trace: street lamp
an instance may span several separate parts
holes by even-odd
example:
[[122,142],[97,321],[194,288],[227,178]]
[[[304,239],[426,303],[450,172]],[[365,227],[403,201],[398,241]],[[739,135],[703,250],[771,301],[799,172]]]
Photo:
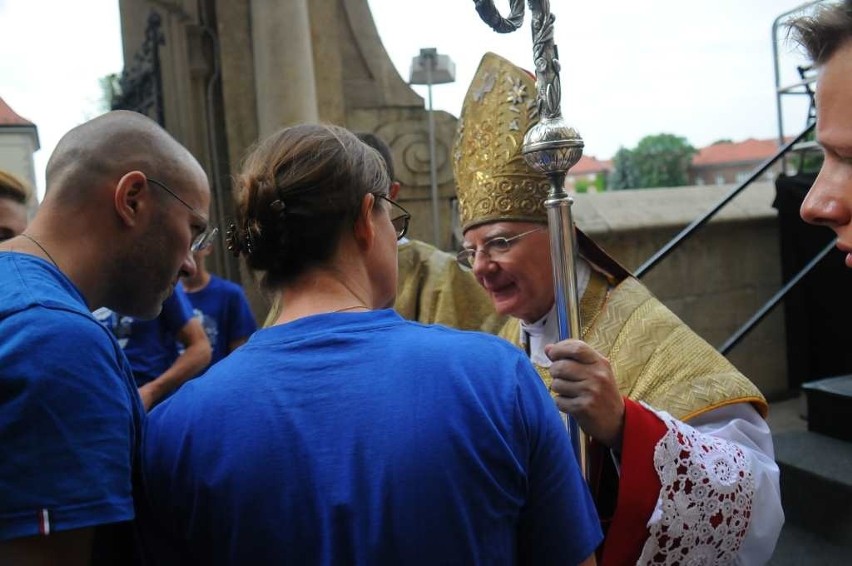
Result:
[[434,120],[432,98],[432,85],[450,83],[455,80],[455,65],[448,55],[439,55],[436,48],[422,48],[419,55],[412,58],[409,83],[421,85],[426,83],[428,90],[428,117],[430,176],[434,238],[435,245],[441,248],[437,180],[435,150],[435,141]]

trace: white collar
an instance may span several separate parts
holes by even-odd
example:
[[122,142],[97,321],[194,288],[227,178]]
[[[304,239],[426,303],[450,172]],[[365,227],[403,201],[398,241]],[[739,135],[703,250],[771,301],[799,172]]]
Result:
[[[544,346],[559,341],[558,320],[554,303],[546,314],[538,320],[531,323],[520,321],[520,340],[529,353],[531,361],[543,367],[550,367],[550,361],[544,353]],[[588,285],[591,272],[590,265],[583,259],[578,257],[576,262],[578,290],[578,296],[582,297]]]

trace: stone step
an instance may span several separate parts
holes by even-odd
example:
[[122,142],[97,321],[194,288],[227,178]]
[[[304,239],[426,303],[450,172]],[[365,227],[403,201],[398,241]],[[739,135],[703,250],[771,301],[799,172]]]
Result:
[[848,551],[852,558],[852,443],[808,431],[789,431],[774,435],[775,454],[781,473],[781,493],[787,524],[790,528],[810,533],[827,543]]
[[802,385],[807,401],[808,430],[850,442],[852,442],[852,421],[848,418],[852,413],[852,376],[848,375],[823,379],[806,383]]
[[772,566],[807,566],[812,565],[827,566],[852,564],[852,551],[849,547],[831,543],[818,534],[813,533],[791,524],[785,524],[774,553],[767,565]]

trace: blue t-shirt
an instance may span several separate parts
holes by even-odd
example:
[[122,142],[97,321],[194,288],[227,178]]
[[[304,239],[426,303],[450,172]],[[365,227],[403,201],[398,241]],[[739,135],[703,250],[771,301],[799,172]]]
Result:
[[83,296],[68,278],[47,261],[26,254],[0,253],[0,454],[0,540],[128,521],[134,517],[131,471],[136,460],[144,412],[128,364],[115,339],[89,312]]
[[242,288],[233,282],[212,275],[204,289],[194,292],[185,293],[193,307],[195,316],[199,318],[212,347],[212,356],[211,365],[228,355],[230,344],[236,340],[247,338],[258,328]]
[[95,317],[115,335],[131,366],[137,388],[157,378],[171,366],[179,356],[177,334],[192,317],[192,306],[179,283],[173,292],[163,304],[161,313],[153,320],[142,320],[116,313],[108,309],[100,309],[94,312]]
[[592,554],[602,538],[596,512],[576,464],[563,422],[540,378],[521,351],[496,337],[409,322],[390,310],[316,315],[256,332],[247,343],[151,412],[142,448],[144,494],[140,498],[140,521],[149,557],[154,564],[532,564],[574,564]]

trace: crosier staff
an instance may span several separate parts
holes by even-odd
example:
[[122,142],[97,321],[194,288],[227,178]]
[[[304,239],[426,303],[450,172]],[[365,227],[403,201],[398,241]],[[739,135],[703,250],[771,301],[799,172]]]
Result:
[[[580,337],[579,303],[575,260],[577,249],[574,224],[571,209],[574,200],[564,191],[564,182],[567,171],[578,162],[582,154],[584,143],[578,132],[567,124],[561,114],[561,88],[557,48],[553,40],[553,24],[555,17],[551,14],[549,0],[528,0],[532,21],[533,54],[536,78],[537,101],[539,121],[526,132],[522,149],[525,161],[532,168],[548,177],[550,184],[550,190],[544,204],[547,211],[553,271],[555,300],[560,340]],[[523,0],[510,0],[511,13],[508,18],[503,18],[491,0],[474,0],[475,7],[483,21],[499,33],[509,33],[518,29],[523,23],[525,9]],[[576,457],[584,478],[588,479],[588,438],[579,427],[575,419],[569,417],[569,432]]]

